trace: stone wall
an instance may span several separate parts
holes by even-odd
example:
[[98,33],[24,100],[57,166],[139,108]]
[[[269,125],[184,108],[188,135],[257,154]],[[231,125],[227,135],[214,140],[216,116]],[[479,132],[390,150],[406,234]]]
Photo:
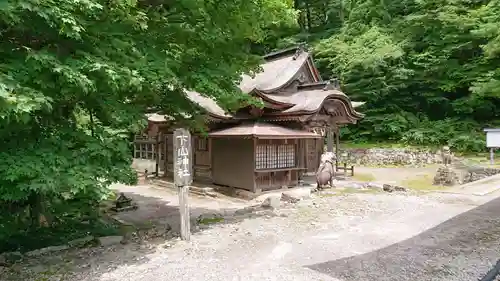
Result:
[[462,163],[458,163],[449,167],[439,167],[434,178],[433,184],[436,185],[452,186],[457,185],[464,184],[476,181],[491,176],[495,175],[500,173],[500,169],[484,167],[474,166],[467,166]]
[[[422,166],[430,164],[441,163],[441,159],[440,152],[427,149],[403,148],[370,148],[368,149],[346,149],[346,150],[350,156],[350,162],[357,165],[368,166],[390,166],[394,165],[399,166]],[[343,153],[342,149],[340,153]]]
[[467,171],[463,181],[465,183],[476,181],[487,177],[495,175],[500,173],[500,169],[495,168],[479,167],[468,167],[466,171]]

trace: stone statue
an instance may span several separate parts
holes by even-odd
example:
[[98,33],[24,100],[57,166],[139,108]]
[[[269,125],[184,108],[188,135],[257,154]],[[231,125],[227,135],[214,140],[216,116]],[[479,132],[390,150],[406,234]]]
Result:
[[320,165],[316,173],[316,177],[317,187],[318,189],[322,189],[323,186],[329,184],[331,188],[332,186],[333,188],[333,183],[335,176],[335,165],[336,157],[335,153],[331,152],[326,152],[321,156],[321,160]]
[[445,167],[448,167],[448,165],[451,165],[452,161],[452,157],[453,157],[449,146],[443,146],[442,150],[441,151],[441,155],[443,163]]

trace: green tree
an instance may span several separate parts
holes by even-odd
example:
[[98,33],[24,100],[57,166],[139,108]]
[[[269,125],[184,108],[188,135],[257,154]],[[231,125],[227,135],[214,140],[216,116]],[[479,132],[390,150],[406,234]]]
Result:
[[221,1],[182,0],[176,1],[146,0],[45,0],[5,0],[0,3],[0,140],[0,204],[18,212],[22,227],[24,205],[30,208],[33,225],[51,223],[50,211],[54,202],[82,198],[97,202],[108,195],[108,185],[113,182],[133,183],[136,179],[130,167],[131,157],[128,148],[127,133],[137,131],[144,125],[143,112],[154,105],[174,117],[197,109],[185,99],[182,89],[196,90],[212,97],[228,108],[246,98],[234,87],[241,73],[255,70],[259,62],[259,57],[249,52],[251,45],[266,39],[266,31],[274,27],[294,25],[295,12],[289,3],[283,0]]
[[[307,39],[313,47],[320,71],[327,77],[336,76],[341,78],[344,91],[354,99],[367,101],[362,110],[367,117],[356,126],[350,126],[343,131],[345,137],[358,141],[399,141],[416,144],[431,145],[448,144],[459,150],[484,150],[484,135],[481,128],[497,124],[500,114],[499,77],[499,30],[498,20],[499,2],[494,0],[480,0],[476,1],[458,0],[437,1],[433,0],[376,1],[368,0],[296,0],[295,5],[301,12],[300,24],[303,28],[301,32],[281,40],[282,46]],[[328,11],[326,17],[314,15],[323,15],[323,11]]]

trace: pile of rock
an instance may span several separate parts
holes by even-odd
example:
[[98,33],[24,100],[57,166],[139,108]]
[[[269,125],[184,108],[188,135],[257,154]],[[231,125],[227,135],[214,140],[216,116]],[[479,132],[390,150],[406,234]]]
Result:
[[439,167],[433,180],[433,184],[435,185],[448,186],[452,186],[462,184],[464,183],[464,178],[466,173],[462,170],[457,169],[450,167],[440,166],[442,167]]
[[374,166],[390,166],[394,165],[399,166],[422,166],[442,162],[440,152],[427,149],[405,148],[371,148],[369,149],[348,149],[346,150],[350,156],[351,161],[357,165]]

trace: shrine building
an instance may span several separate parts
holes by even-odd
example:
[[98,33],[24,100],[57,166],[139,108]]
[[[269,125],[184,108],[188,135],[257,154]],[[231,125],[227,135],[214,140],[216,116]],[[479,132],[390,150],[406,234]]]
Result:
[[[319,165],[320,157],[323,152],[326,135],[331,132],[338,149],[340,127],[349,124],[354,124],[364,116],[355,110],[363,102],[353,102],[341,91],[337,82],[323,80],[314,64],[311,54],[301,46],[267,54],[261,66],[262,70],[253,77],[243,75],[239,87],[243,92],[263,100],[264,107],[245,106],[232,114],[225,111],[213,100],[193,91],[185,91],[186,96],[189,100],[203,109],[205,113],[204,119],[209,134],[197,134],[192,131],[192,169],[194,182],[227,186],[246,190],[257,193],[278,188],[297,185],[300,178],[306,173],[314,173]],[[155,172],[161,177],[171,178],[174,172],[173,149],[173,127],[165,116],[154,112],[148,115],[148,132],[135,138],[134,163],[149,163],[149,172]]]

